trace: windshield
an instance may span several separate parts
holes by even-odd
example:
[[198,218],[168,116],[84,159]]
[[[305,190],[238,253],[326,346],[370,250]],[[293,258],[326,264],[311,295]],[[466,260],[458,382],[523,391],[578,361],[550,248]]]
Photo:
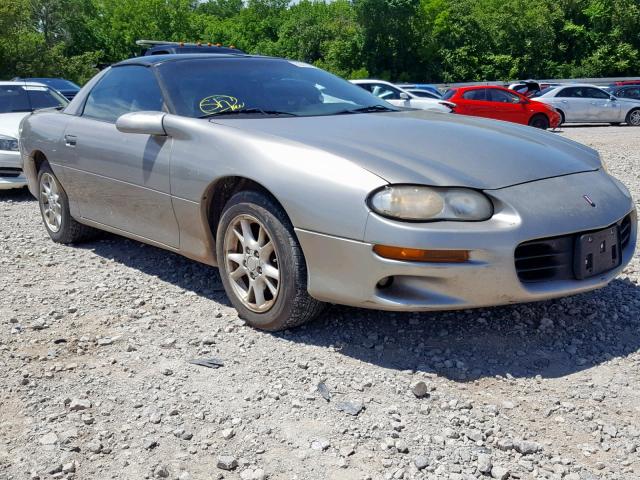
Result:
[[534,93],[531,97],[532,98],[534,98],[542,96],[551,91],[558,88],[557,86],[550,86]]
[[457,91],[457,89],[453,88],[447,91],[442,98],[443,100],[447,100],[453,97]]
[[305,116],[313,116],[376,111],[396,110],[394,107],[359,87],[320,69],[304,63],[279,59],[261,58],[218,58],[190,59],[161,63],[157,68],[175,113],[186,117],[200,117],[235,114]]
[[52,87],[59,90],[78,90],[81,88],[73,82],[63,79],[55,78],[32,78],[26,80],[29,81],[43,83]]
[[9,85],[0,85],[0,113],[23,112],[28,112],[39,109],[45,108],[66,106],[69,102],[56,92],[47,87],[41,86]]

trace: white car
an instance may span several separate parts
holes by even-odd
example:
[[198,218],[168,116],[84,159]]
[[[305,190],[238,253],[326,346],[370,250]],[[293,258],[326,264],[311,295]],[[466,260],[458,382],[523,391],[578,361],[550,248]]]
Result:
[[562,115],[562,123],[610,123],[615,125],[625,123],[634,126],[640,126],[640,100],[622,98],[618,98],[601,88],[593,85],[585,84],[572,84],[549,87],[540,92],[540,95],[532,99],[552,106]]
[[27,185],[27,181],[22,171],[22,164],[18,145],[19,129],[22,119],[35,110],[52,107],[56,108],[67,105],[68,101],[60,94],[43,84],[31,82],[0,82],[0,190],[6,190],[16,188],[21,188]]
[[451,113],[452,109],[440,100],[429,98],[422,98],[412,93],[389,82],[378,80],[351,80],[351,82],[370,92],[374,95],[382,99],[395,106],[413,108],[417,109],[438,111],[446,113]]

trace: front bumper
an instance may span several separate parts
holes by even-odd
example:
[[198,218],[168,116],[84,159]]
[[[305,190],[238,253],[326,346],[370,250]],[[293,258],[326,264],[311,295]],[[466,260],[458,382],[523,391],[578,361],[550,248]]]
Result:
[[[632,257],[636,246],[637,218],[633,203],[625,189],[605,173],[599,171],[559,177],[487,192],[496,206],[493,218],[485,222],[444,222],[415,224],[392,221],[371,213],[367,222],[365,237],[361,242],[298,229],[296,231],[307,261],[309,293],[318,300],[366,308],[408,311],[460,309],[535,301],[570,295],[603,287],[619,274]],[[631,234],[629,242],[622,252],[622,264],[615,269],[584,280],[552,280],[533,283],[522,283],[516,271],[514,256],[517,245],[527,241],[606,228],[627,216],[631,216]],[[371,250],[375,244],[427,249],[459,249],[471,251],[470,261],[460,264],[414,263],[381,258]],[[391,286],[379,288],[379,282],[388,277],[395,278]],[[598,206],[592,208],[582,196],[589,195]]]
[[[27,180],[24,174],[21,170],[22,167],[20,153],[11,151],[0,151],[0,190],[4,190],[16,188],[21,188],[27,185]],[[6,171],[11,171],[12,175],[10,177],[2,174]],[[18,176],[14,176],[13,171],[20,174]]]

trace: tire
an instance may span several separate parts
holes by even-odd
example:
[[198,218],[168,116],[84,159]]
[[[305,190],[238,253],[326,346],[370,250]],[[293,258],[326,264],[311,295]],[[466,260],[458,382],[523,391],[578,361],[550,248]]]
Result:
[[566,118],[564,112],[562,110],[558,110],[557,108],[558,113],[560,114],[561,118],[560,125],[559,123],[558,127],[564,124],[566,120]]
[[536,128],[543,129],[541,130],[546,130],[549,128],[550,124],[549,119],[543,114],[537,114],[533,116],[532,116],[529,122],[529,126]]
[[640,108],[635,108],[628,113],[626,118],[626,122],[628,125],[635,126],[640,126]]
[[82,224],[73,219],[70,213],[68,197],[61,184],[53,172],[48,163],[44,163],[41,168],[38,175],[38,201],[44,225],[50,237],[54,242],[63,244],[76,243],[92,239],[96,237],[99,231],[95,229]]
[[243,191],[234,195],[225,206],[216,233],[216,252],[221,278],[228,297],[242,319],[255,328],[268,331],[278,331],[298,326],[310,321],[320,314],[325,305],[310,296],[307,291],[307,271],[304,257],[290,221],[282,208],[268,195],[255,191]]

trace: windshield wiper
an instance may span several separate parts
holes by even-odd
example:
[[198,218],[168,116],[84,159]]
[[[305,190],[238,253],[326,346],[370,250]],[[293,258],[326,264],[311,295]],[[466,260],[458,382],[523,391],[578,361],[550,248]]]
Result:
[[223,116],[241,114],[251,114],[274,115],[295,116],[299,116],[294,113],[274,110],[265,110],[258,108],[243,108],[245,109],[233,110],[226,110],[221,112],[215,113],[210,113],[197,118],[210,118],[219,116]]
[[346,110],[337,112],[336,114],[343,114],[368,113],[381,112],[398,111],[397,109],[388,107],[383,105],[372,105],[370,106],[361,107],[359,108]]

